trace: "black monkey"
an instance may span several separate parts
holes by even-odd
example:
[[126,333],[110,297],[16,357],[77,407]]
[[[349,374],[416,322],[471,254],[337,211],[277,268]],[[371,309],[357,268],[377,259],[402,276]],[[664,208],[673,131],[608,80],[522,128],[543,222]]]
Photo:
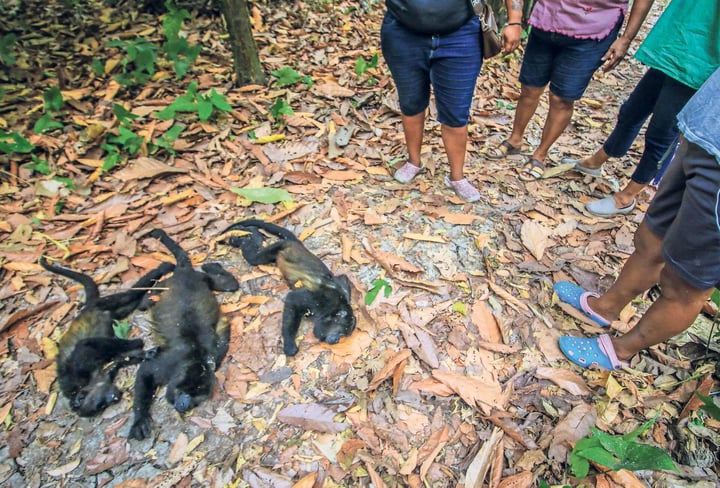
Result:
[[[318,339],[329,344],[337,344],[341,337],[349,336],[354,330],[356,321],[351,305],[351,291],[349,279],[344,275],[334,275],[320,259],[310,252],[292,232],[280,226],[257,219],[250,219],[231,225],[223,233],[234,231],[248,231],[249,235],[243,236],[231,235],[225,240],[229,245],[240,248],[247,263],[254,265],[275,263],[292,289],[286,298],[282,321],[283,350],[286,355],[293,356],[299,351],[295,342],[299,326],[304,316],[310,315],[314,323],[313,333]],[[264,247],[264,237],[259,230],[263,230],[281,239]]]
[[81,416],[93,416],[120,400],[121,394],[113,382],[121,367],[139,363],[148,355],[143,350],[143,339],[128,340],[115,337],[112,322],[125,318],[139,306],[148,289],[165,274],[169,273],[175,267],[170,263],[164,263],[145,275],[129,290],[101,297],[97,285],[89,275],[65,268],[52,265],[43,257],[39,262],[46,270],[69,278],[83,285],[85,292],[85,303],[58,343],[57,372],[60,389],[69,400],[72,410]]
[[129,436],[138,440],[146,438],[152,430],[151,405],[156,388],[167,383],[166,400],[181,414],[192,409],[210,396],[215,382],[215,371],[225,356],[229,347],[230,329],[227,319],[221,317],[220,306],[212,291],[236,291],[239,287],[237,280],[217,263],[206,263],[199,272],[194,269],[186,252],[162,230],[156,228],[149,235],[160,240],[174,255],[176,263],[173,275],[158,286],[157,296],[148,295],[148,302],[153,320],[152,331],[158,343],[156,355],[140,365],[136,377],[133,409],[134,417]]

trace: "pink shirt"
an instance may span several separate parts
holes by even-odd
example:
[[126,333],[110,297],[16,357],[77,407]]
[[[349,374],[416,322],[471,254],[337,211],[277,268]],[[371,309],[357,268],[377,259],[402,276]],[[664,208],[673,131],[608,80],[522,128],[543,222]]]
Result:
[[625,15],[628,7],[629,0],[537,0],[529,20],[529,24],[541,30],[557,33],[580,39],[603,39],[608,35],[621,17]]

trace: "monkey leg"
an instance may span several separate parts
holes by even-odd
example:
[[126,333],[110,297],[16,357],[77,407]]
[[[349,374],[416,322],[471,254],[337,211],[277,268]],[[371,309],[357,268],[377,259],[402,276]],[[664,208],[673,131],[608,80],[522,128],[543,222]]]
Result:
[[158,386],[166,383],[173,371],[173,365],[174,359],[165,354],[168,351],[161,351],[154,359],[148,360],[142,363],[138,369],[135,382],[133,408],[133,422],[129,434],[130,439],[142,440],[149,436],[152,431],[152,426],[151,407],[154,395]]

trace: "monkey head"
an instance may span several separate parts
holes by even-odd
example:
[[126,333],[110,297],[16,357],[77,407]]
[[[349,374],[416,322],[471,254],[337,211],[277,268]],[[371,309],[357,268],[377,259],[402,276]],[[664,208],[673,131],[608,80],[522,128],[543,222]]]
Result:
[[326,302],[322,306],[318,308],[313,316],[314,324],[313,332],[317,339],[332,345],[337,344],[342,337],[350,336],[354,330],[356,325],[356,319],[350,303],[351,292],[349,279],[344,275],[339,275],[334,277],[329,286],[335,293],[323,293]]
[[175,375],[167,386],[166,399],[175,409],[178,413],[183,414],[189,411],[210,397],[211,396],[215,380],[214,366],[206,361],[193,360],[187,357],[186,360],[181,363],[183,367]]

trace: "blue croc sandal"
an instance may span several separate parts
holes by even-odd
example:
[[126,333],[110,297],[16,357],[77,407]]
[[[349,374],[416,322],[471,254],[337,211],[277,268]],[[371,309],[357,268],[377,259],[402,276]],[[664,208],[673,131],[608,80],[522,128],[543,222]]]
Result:
[[577,365],[585,368],[589,368],[594,365],[607,370],[614,370],[626,365],[626,363],[618,359],[613,346],[609,335],[604,334],[596,338],[580,338],[568,336],[561,337],[558,341],[561,350],[568,360]]
[[602,327],[606,327],[610,325],[610,321],[597,314],[592,310],[587,301],[588,297],[599,297],[598,293],[587,292],[582,288],[575,284],[567,281],[562,281],[554,284],[553,289],[561,301],[570,305],[587,316]]

